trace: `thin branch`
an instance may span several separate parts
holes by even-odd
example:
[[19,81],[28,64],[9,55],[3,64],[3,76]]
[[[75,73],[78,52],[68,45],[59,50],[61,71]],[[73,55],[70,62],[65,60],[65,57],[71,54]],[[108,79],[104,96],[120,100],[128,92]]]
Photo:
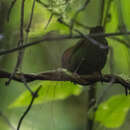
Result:
[[117,41],[121,43],[127,47],[130,48],[130,45],[128,41],[117,37],[110,37],[110,39]]
[[[126,80],[120,77],[120,76],[109,74],[102,75],[102,77],[99,75],[94,75],[80,76],[76,76],[70,73],[68,74],[65,69],[56,69],[58,70],[54,70],[50,71],[37,74],[26,74],[16,73],[16,75],[14,75],[13,80],[20,82],[23,82],[22,75],[23,75],[26,80],[26,82],[29,82],[27,83],[37,80],[43,80],[60,81],[69,81],[83,85],[88,85],[98,82],[105,82],[110,83],[112,79],[114,79],[113,83],[117,83],[120,84],[126,88],[130,89],[130,82],[129,82]],[[9,78],[11,74],[12,73],[6,72],[1,70],[0,73],[0,78]]]
[[35,2],[37,0],[33,0],[33,3],[31,12],[29,22],[27,27],[26,30],[27,36],[30,31],[30,29],[32,22],[34,12]]
[[29,22],[25,31],[26,31],[25,41],[25,45],[28,41],[28,38],[30,30],[32,23],[34,11],[36,0],[33,0],[33,2],[30,16]]
[[24,36],[23,37],[23,33],[24,19],[24,8],[25,0],[22,0],[21,7],[21,16],[20,14],[21,18],[20,22],[21,20],[20,25],[20,44],[23,44]]
[[17,62],[15,67],[14,70],[10,76],[9,80],[6,82],[6,85],[9,85],[12,79],[12,78],[18,70],[20,66],[22,63],[23,56],[24,52],[23,47],[24,38],[23,33],[24,19],[24,8],[25,0],[22,0],[21,5],[21,12],[19,13],[21,13],[20,17],[21,15],[20,20],[20,39],[18,43],[18,48],[20,45],[21,48],[18,53]]
[[36,91],[35,91],[31,101],[28,107],[21,117],[18,123],[17,130],[20,130],[20,126],[21,126],[23,120],[30,110],[36,97],[38,96],[38,93],[41,87],[42,86],[39,86]]
[[75,24],[78,24],[76,25],[83,27],[81,28],[86,29],[90,30],[91,28],[91,27],[83,24],[76,20],[75,19]]
[[14,126],[13,126],[5,115],[0,111],[0,117],[4,118],[3,119],[7,124],[10,128],[11,130],[15,130]]
[[[46,42],[48,41],[49,42],[60,40],[71,39],[76,39],[83,38],[83,36],[79,35],[71,36],[70,38],[70,35],[61,35],[57,37],[44,37],[43,39],[35,41],[25,44],[25,45],[14,48],[1,51],[0,52],[0,56],[9,54],[10,53],[15,52],[21,49],[22,47],[24,49],[31,46]],[[130,35],[130,34],[129,30],[128,32],[124,32],[110,33],[100,33],[88,34],[90,35],[89,36],[96,37],[100,36],[109,37],[117,36],[124,35]],[[85,35],[86,36],[88,36],[89,35]]]
[[[18,46],[22,46],[23,48],[24,37],[23,33],[24,19],[24,6],[25,0],[22,0],[21,9],[21,19],[20,34],[20,42]],[[28,34],[29,34],[32,21],[33,15],[35,4],[35,0],[33,0],[33,3],[31,12],[29,21],[26,31],[26,37],[25,44],[28,39]],[[22,47],[20,51],[19,49],[19,53],[17,62],[16,67],[14,73],[15,74],[20,66],[23,67],[21,66],[22,62],[24,53],[24,51]],[[27,88],[32,95],[34,95],[33,91],[31,90],[26,81],[26,80],[22,74],[21,77],[22,75],[22,79],[26,88]],[[13,78],[13,75],[12,76]]]
[[52,12],[49,18],[47,23],[44,28],[46,30],[48,26],[52,20],[52,19],[54,15]]
[[[104,46],[104,45],[99,43],[98,41],[91,37],[89,36],[91,35],[87,36],[85,35],[77,29],[74,28],[73,30],[78,33],[83,37],[88,40],[92,43],[99,46],[100,48],[104,49],[109,48],[109,46]],[[66,23],[60,18],[59,17],[58,21],[68,27],[70,27],[70,25]],[[111,49],[112,48],[110,48],[110,49]]]
[[89,3],[90,1],[91,0],[86,0],[83,6],[76,11],[71,21],[70,32],[72,33],[73,28],[75,20],[80,12],[84,11]]
[[75,19],[78,15],[80,12],[85,10],[90,1],[91,0],[86,0],[83,6],[79,9],[78,9],[73,17],[74,22],[75,20]]
[[[90,35],[87,36],[77,29],[74,28],[73,30],[78,33],[84,38],[91,42],[91,43],[96,45],[103,49],[110,48],[108,46],[104,46],[104,45],[99,43],[98,41],[91,37],[90,36]],[[72,26],[66,23],[61,19],[58,20],[58,21],[68,27],[70,27]]]
[[[66,35],[63,35],[59,37],[51,37],[53,38],[49,37],[44,37],[43,39],[35,41],[25,44],[25,45],[14,48],[1,51],[0,52],[0,56],[3,55],[4,55],[20,50],[22,47],[23,49],[34,45],[36,45],[46,41],[52,41],[59,40],[70,39],[70,36]],[[81,37],[80,35],[79,37]],[[77,38],[78,38],[78,37],[77,36]]]
[[101,6],[100,9],[101,7],[100,14],[99,25],[102,26],[103,26],[103,22],[104,14],[105,0],[102,0],[101,2]]
[[[27,26],[26,31],[25,44],[28,40],[28,37],[32,23],[34,11],[36,0],[33,0],[33,2],[30,16],[29,22]],[[24,85],[29,91],[32,95],[33,97],[34,94],[32,90],[30,88],[26,81],[26,80],[22,74],[22,80],[23,78]],[[23,44],[22,45],[23,47]],[[24,52],[23,51],[23,53],[24,53]]]
[[11,4],[8,10],[7,19],[9,22],[11,12],[13,7],[14,7],[15,4],[17,0],[13,0],[11,3]]
[[31,94],[33,96],[34,95],[33,91],[32,91],[27,83],[25,78],[24,77],[22,73],[21,76],[22,80],[24,84],[24,85]]

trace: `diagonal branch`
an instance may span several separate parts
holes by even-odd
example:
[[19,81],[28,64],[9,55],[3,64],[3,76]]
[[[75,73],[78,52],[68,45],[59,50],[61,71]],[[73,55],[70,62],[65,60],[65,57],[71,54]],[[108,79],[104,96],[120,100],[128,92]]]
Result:
[[40,91],[41,86],[39,86],[36,91],[35,91],[31,101],[29,105],[23,114],[20,118],[20,119],[18,123],[17,130],[20,130],[21,125],[25,117],[31,109],[32,106],[34,101],[38,95],[39,89]]
[[[35,45],[46,42],[51,42],[59,40],[63,40],[67,39],[65,40],[70,39],[74,39],[83,38],[83,36],[79,35],[71,36],[70,38],[70,35],[61,35],[57,37],[45,37],[42,39],[28,43],[22,46],[21,46],[14,48],[1,51],[0,52],[0,56],[9,54],[10,53],[17,51],[21,49],[26,49],[24,48],[30,47],[34,45]],[[88,34],[90,35],[89,36],[96,37],[100,36],[109,37],[117,36],[126,35],[130,35],[130,31],[126,32],[122,32],[112,33],[102,33]],[[84,35],[87,37],[88,35]]]
[[10,128],[10,130],[16,130],[9,120],[7,116],[0,110],[0,116]]
[[72,18],[71,23],[70,29],[70,33],[72,33],[73,27],[76,19],[79,13],[85,10],[88,5],[90,1],[91,0],[86,0],[83,6],[77,10]]
[[17,0],[13,0],[11,3],[11,4],[8,10],[7,20],[9,21],[11,12],[13,7],[14,7],[15,4]]

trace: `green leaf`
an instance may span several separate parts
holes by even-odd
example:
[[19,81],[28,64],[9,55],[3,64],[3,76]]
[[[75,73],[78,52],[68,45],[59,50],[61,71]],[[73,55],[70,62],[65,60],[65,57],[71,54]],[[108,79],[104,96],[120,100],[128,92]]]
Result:
[[[42,86],[39,92],[38,93],[38,97],[35,99],[34,104],[39,104],[51,101],[60,100],[66,99],[68,97],[72,95],[78,96],[81,92],[82,90],[82,86],[71,83],[73,82],[55,81],[43,81],[34,86],[32,90],[34,91],[40,86]],[[20,97],[16,99],[13,103],[9,105],[9,108],[20,107],[29,105],[30,102],[32,98],[32,96],[28,90],[27,90],[19,96]]]
[[97,111],[96,112],[96,116],[95,120],[99,122],[103,125],[108,128],[115,128],[120,127],[123,123],[125,119],[127,113],[130,107],[130,96],[121,95],[117,95],[110,98],[110,99],[103,103],[99,105],[99,107]]
[[123,19],[125,23],[124,23],[128,30],[130,30],[130,24],[129,20],[130,22],[130,17],[129,16],[130,12],[129,8],[130,2],[129,0],[124,0],[119,2],[121,2],[120,6],[121,4],[122,11]]

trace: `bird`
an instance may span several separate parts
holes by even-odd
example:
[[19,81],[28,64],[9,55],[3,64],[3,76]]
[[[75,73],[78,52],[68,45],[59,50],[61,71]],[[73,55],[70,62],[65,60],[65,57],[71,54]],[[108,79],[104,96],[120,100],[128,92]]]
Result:
[[90,75],[96,73],[102,74],[101,73],[101,71],[104,67],[106,63],[108,52],[108,43],[104,36],[92,36],[90,35],[100,33],[104,33],[104,28],[101,26],[97,26],[95,27],[91,27],[88,37],[89,37],[95,41],[96,41],[97,44],[96,44],[88,39],[87,38],[83,38],[78,41],[75,45],[71,47],[66,50],[65,51],[62,56],[62,67],[73,73],[75,73],[79,75]]

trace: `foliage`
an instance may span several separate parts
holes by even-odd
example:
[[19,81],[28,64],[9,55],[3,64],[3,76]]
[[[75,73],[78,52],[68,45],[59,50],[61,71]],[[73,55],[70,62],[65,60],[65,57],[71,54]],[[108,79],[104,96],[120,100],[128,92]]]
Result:
[[[54,81],[44,81],[40,82],[36,85],[34,86],[32,90],[34,91],[40,86],[42,87],[39,92],[38,95],[38,96],[34,102],[34,104],[39,104],[48,102],[57,100],[61,100],[65,99],[70,96],[75,95],[73,96],[78,96],[82,91],[82,86],[78,85],[76,85],[70,82]],[[25,92],[21,94],[19,98],[15,99],[17,100],[13,102],[9,107],[10,108],[19,107],[28,106],[30,102],[32,97],[31,93],[27,90]]]
[[123,124],[129,109],[130,109],[130,104],[129,99],[130,101],[130,96],[120,95],[115,95],[117,96],[113,96],[105,102],[100,104],[97,111],[96,112],[96,116],[95,120],[99,122],[103,125],[108,128],[114,128],[119,127]]

